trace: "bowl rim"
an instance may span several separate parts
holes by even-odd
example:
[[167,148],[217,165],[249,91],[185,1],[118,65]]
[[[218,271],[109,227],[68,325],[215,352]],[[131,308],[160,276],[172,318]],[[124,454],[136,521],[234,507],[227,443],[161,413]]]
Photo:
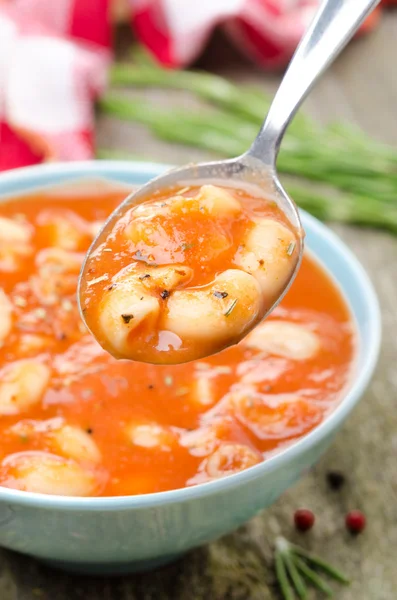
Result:
[[[292,456],[299,456],[338,429],[363,394],[373,374],[379,356],[381,340],[381,314],[378,300],[372,283],[362,265],[342,240],[325,225],[305,211],[301,210],[304,226],[308,226],[313,233],[319,235],[336,252],[343,255],[345,262],[354,273],[359,287],[363,291],[362,298],[371,317],[367,325],[367,332],[370,342],[364,349],[364,354],[361,368],[353,378],[348,389],[338,405],[321,423],[305,436],[263,462],[248,469],[224,478],[190,487],[160,492],[130,496],[98,497],[74,497],[43,494],[12,489],[0,486],[0,502],[33,508],[68,511],[125,511],[186,502],[190,500],[202,498],[227,491],[250,482],[287,465]],[[27,193],[59,183],[57,176],[67,175],[71,180],[74,176],[95,179],[121,178],[123,182],[126,175],[144,175],[152,178],[165,171],[175,167],[163,163],[115,160],[92,160],[86,161],[43,164],[15,169],[0,174],[0,204],[3,197],[11,197]],[[17,188],[22,187],[20,191],[7,191],[8,186]],[[321,259],[320,264],[326,267]]]

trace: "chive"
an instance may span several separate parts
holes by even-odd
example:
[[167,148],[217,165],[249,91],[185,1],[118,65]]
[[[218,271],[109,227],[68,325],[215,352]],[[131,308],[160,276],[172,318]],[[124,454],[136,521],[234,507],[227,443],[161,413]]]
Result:
[[288,578],[282,553],[276,551],[275,560],[276,571],[277,577],[284,599],[285,600],[294,600],[294,595],[288,579]]
[[290,552],[286,552],[284,555],[285,564],[289,575],[296,591],[298,595],[301,600],[307,600],[307,589],[304,582],[299,573],[297,569],[293,558]]
[[332,597],[334,595],[332,590],[324,580],[312,570],[304,561],[297,557],[295,559],[295,565],[302,574],[318,589],[324,592],[327,596]]
[[223,299],[227,297],[229,293],[225,292],[216,291],[212,294],[217,298],[219,298]]
[[325,572],[330,576],[341,583],[348,585],[350,581],[345,575],[328,563],[316,555],[309,552],[298,546],[292,544],[290,545],[292,552],[303,557],[321,569]]
[[238,301],[238,299],[234,299],[230,304],[229,306],[224,313],[223,313],[225,317],[227,317],[231,314],[235,307]]
[[145,274],[138,277],[140,278],[138,279],[143,280],[151,277],[151,275],[149,274]]

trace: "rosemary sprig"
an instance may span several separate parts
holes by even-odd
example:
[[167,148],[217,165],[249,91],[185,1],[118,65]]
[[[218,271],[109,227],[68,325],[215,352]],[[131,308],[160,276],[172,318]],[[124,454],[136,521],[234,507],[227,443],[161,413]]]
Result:
[[[397,151],[374,141],[358,130],[347,124],[334,124],[324,128],[299,113],[289,128],[283,143],[278,162],[278,170],[285,175],[284,183],[287,190],[299,205],[321,219],[381,228],[397,233]],[[236,156],[247,151],[272,100],[261,90],[239,86],[217,75],[195,71],[175,71],[161,68],[142,50],[134,49],[134,64],[115,64],[110,75],[113,86],[152,87],[187,91],[206,101],[209,107],[195,111],[179,108],[169,109],[133,98],[128,98],[114,91],[105,95],[99,103],[103,111],[123,120],[138,122],[149,128],[156,137],[170,142],[203,149],[221,157]],[[99,149],[99,156],[103,158],[117,156],[113,151]]]
[[320,569],[326,573],[333,579],[343,584],[348,584],[349,580],[346,576],[322,559],[291,543],[284,538],[280,537],[276,539],[275,550],[275,557],[276,573],[278,581],[284,600],[296,600],[297,597],[301,600],[307,600],[308,596],[308,590],[307,585],[314,587],[323,592],[327,597],[333,597],[333,590],[328,584],[318,573],[315,569]]

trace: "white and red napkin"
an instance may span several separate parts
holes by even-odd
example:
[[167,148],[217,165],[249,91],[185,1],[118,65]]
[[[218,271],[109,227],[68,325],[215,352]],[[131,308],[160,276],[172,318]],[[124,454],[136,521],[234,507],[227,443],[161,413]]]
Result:
[[50,160],[78,160],[91,158],[93,151],[94,114],[93,107],[95,99],[105,89],[107,72],[112,56],[112,25],[115,18],[121,16],[130,20],[136,37],[163,65],[173,68],[186,67],[199,56],[215,26],[222,26],[239,49],[265,68],[283,67],[287,64],[318,5],[319,0],[0,0],[0,171]]

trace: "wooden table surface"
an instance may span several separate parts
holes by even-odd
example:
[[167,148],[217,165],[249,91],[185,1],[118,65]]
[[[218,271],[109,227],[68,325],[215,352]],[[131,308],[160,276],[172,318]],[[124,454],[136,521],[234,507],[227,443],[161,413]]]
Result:
[[[382,353],[376,374],[368,391],[329,451],[316,468],[272,506],[235,533],[191,553],[174,565],[149,574],[107,579],[77,577],[55,572],[38,564],[34,560],[6,551],[0,552],[0,600],[276,600],[280,598],[275,583],[272,561],[272,542],[278,534],[301,541],[294,533],[291,521],[294,510],[301,506],[312,508],[317,516],[316,526],[303,543],[342,568],[353,580],[352,586],[335,591],[337,600],[395,600],[397,596],[396,552],[397,548],[397,416],[396,403],[397,371],[395,367],[397,340],[397,239],[385,233],[342,226],[333,227],[357,255],[369,273],[380,298],[384,327]],[[319,84],[306,104],[306,111],[321,122],[344,118],[358,124],[375,138],[397,145],[397,79],[394,72],[394,58],[397,54],[397,12],[386,15],[381,27],[370,37],[352,44]],[[119,148],[163,162],[187,162],[186,150],[153,140],[143,128],[101,117],[98,125],[99,143],[103,146]],[[241,82],[253,82],[268,90],[274,90],[279,78],[266,75],[235,56],[223,43],[213,43],[201,64]],[[368,526],[363,536],[353,539],[344,531],[344,514],[351,508],[360,508],[367,514]],[[326,472],[332,469],[342,469],[348,476],[347,485],[339,492],[330,492],[326,484]],[[152,91],[143,95],[160,99],[168,104],[173,103],[173,93]],[[191,151],[189,161],[205,157],[202,153]]]

